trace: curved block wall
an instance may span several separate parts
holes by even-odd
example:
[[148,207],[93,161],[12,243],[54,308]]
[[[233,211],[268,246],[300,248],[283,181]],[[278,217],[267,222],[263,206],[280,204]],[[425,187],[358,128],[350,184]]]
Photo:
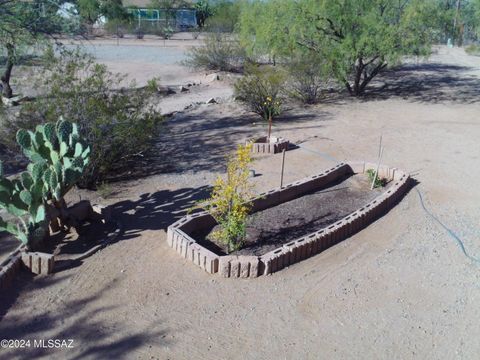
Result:
[[[167,236],[167,243],[183,257],[189,260],[209,273],[220,273],[223,277],[252,278],[273,273],[283,268],[312,256],[332,246],[354,234],[384,214],[398,202],[408,189],[410,179],[407,173],[397,169],[382,165],[379,169],[379,176],[394,182],[391,187],[373,200],[340,220],[326,227],[283,245],[261,256],[227,255],[218,255],[197,243],[195,239],[190,236],[195,230],[199,230],[212,228],[216,223],[212,216],[206,212],[202,212],[191,215],[187,215],[168,227]],[[370,169],[375,169],[377,164],[361,162],[350,162],[339,164],[316,175],[311,176],[287,185],[281,189],[276,189],[260,194],[253,199],[252,212],[260,211],[294,199],[312,191],[320,190],[332,182],[348,174],[363,173]]]

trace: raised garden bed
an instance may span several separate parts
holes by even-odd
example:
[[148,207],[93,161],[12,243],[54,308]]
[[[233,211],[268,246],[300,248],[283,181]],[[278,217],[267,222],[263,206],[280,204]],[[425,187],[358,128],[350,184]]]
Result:
[[[370,190],[370,182],[365,174],[348,174],[320,189],[283,203],[257,212],[249,216],[246,229],[247,235],[245,243],[240,250],[230,253],[230,255],[253,255],[260,256],[289,242],[293,239],[299,238],[338,221],[380,195],[384,189],[378,188]],[[221,255],[226,255],[228,251],[225,245],[212,238],[210,234],[217,229],[218,225],[211,229],[204,229],[192,232],[191,236],[201,245],[210,250]]]
[[272,137],[268,138],[267,136],[265,136],[247,141],[247,144],[250,143],[252,144],[252,153],[271,154],[275,154],[284,151],[288,150],[289,145],[289,141],[282,138],[276,137]]
[[[385,166],[380,167],[379,176],[389,179],[387,187],[370,192],[364,173],[369,169],[375,168],[375,163],[342,163],[321,173],[260,195],[253,200],[252,216],[249,222],[249,241],[244,248],[233,254],[226,255],[221,246],[205,239],[216,224],[215,220],[206,212],[186,216],[169,227],[167,238],[169,245],[182,255],[210,273],[220,272],[224,277],[255,277],[272,273],[284,267],[314,255],[343,240],[368,225],[391,208],[402,195],[407,191],[409,178],[407,174],[399,170]],[[297,223],[292,226],[284,223],[288,219]]]

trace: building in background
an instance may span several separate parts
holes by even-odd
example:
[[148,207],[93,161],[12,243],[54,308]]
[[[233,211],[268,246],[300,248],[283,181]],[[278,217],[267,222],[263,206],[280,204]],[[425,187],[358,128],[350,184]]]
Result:
[[151,0],[124,0],[123,4],[134,17],[137,22],[139,27],[146,27],[150,26],[155,27],[161,26],[174,28],[179,30],[192,28],[197,26],[196,11],[193,6],[192,2],[190,7],[188,2],[182,2],[182,6],[178,7],[174,7],[167,9],[155,9],[151,7]]

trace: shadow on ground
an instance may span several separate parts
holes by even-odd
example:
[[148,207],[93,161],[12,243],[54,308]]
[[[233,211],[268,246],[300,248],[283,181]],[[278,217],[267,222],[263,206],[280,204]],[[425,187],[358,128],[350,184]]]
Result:
[[[130,354],[134,359],[136,350],[148,343],[163,346],[167,345],[172,341],[165,339],[169,331],[162,326],[159,319],[153,317],[145,329],[119,333],[118,329],[129,327],[129,323],[124,323],[118,313],[125,310],[122,305],[108,306],[103,306],[100,299],[103,293],[119,286],[117,279],[113,279],[109,284],[91,296],[59,302],[53,306],[54,311],[39,309],[34,313],[15,313],[3,318],[0,324],[0,339],[22,339],[31,341],[31,346],[20,349],[2,349],[0,359],[29,358],[43,356],[74,359],[93,358],[128,358]],[[18,282],[21,288],[28,286],[28,292],[33,295],[36,289],[48,286],[55,282],[63,281],[66,277],[46,277],[33,282],[28,279],[26,274],[22,274]],[[33,347],[34,341],[49,339],[72,339],[74,348],[57,348]],[[21,290],[16,288],[0,296],[1,302],[1,312],[3,316],[8,306]],[[101,322],[101,318],[108,318],[108,323]],[[48,301],[55,302],[55,297]]]
[[[370,100],[375,99],[384,100],[396,97],[417,102],[429,103],[452,102],[462,104],[471,104],[479,101],[480,85],[480,79],[476,76],[467,73],[473,69],[468,67],[436,63],[420,64],[421,65],[411,64],[402,66],[383,73],[372,85],[373,87],[367,88],[367,93],[363,100]],[[383,82],[383,86],[378,84]]]
[[126,240],[138,237],[144,230],[166,230],[168,226],[185,215],[188,209],[195,205],[196,201],[204,199],[209,196],[211,189],[208,185],[197,188],[185,188],[173,191],[167,190],[162,190],[155,193],[148,193],[141,195],[139,199],[135,201],[129,200],[122,201],[111,206],[114,216],[118,217],[122,224],[123,228],[123,232],[118,241]]
[[[212,117],[212,110],[209,106],[186,113],[180,113],[169,119],[163,127],[157,140],[154,149],[150,155],[137,164],[136,176],[144,176],[165,173],[180,173],[188,171],[224,171],[226,155],[233,151],[238,145],[250,138],[266,134],[267,124],[258,117],[249,113],[218,115]],[[319,118],[317,129],[323,126],[323,122],[329,120],[329,113],[307,108],[300,114],[288,111],[274,122],[273,133],[280,131],[282,126],[292,124],[299,125],[314,118]],[[289,130],[296,129],[289,126]]]

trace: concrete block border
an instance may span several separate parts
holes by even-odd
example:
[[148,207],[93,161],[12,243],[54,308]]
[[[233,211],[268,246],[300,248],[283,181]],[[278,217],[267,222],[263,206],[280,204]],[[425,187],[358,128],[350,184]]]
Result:
[[[233,278],[252,278],[273,273],[315,255],[340,242],[364,228],[384,214],[395,205],[408,190],[410,178],[407,173],[398,169],[382,165],[379,169],[379,176],[394,182],[388,189],[373,200],[340,220],[326,227],[283,245],[261,256],[246,256],[218,255],[202,246],[190,235],[196,230],[203,230],[213,227],[216,223],[212,216],[206,211],[185,216],[168,227],[167,234],[168,245],[174,249],[184,258],[189,260],[210,274],[219,273],[222,277]],[[322,172],[287,185],[280,189],[275,189],[260,194],[253,199],[252,213],[266,209],[294,199],[315,190],[320,190],[332,182],[348,174],[363,173],[370,169],[376,169],[376,164],[365,162],[343,162]]]
[[270,137],[270,139],[274,141],[267,142],[267,135],[256,139],[251,139],[246,142],[247,144],[252,143],[252,153],[265,154],[273,154],[280,153],[284,150],[288,150],[289,144],[288,140],[282,138]]

